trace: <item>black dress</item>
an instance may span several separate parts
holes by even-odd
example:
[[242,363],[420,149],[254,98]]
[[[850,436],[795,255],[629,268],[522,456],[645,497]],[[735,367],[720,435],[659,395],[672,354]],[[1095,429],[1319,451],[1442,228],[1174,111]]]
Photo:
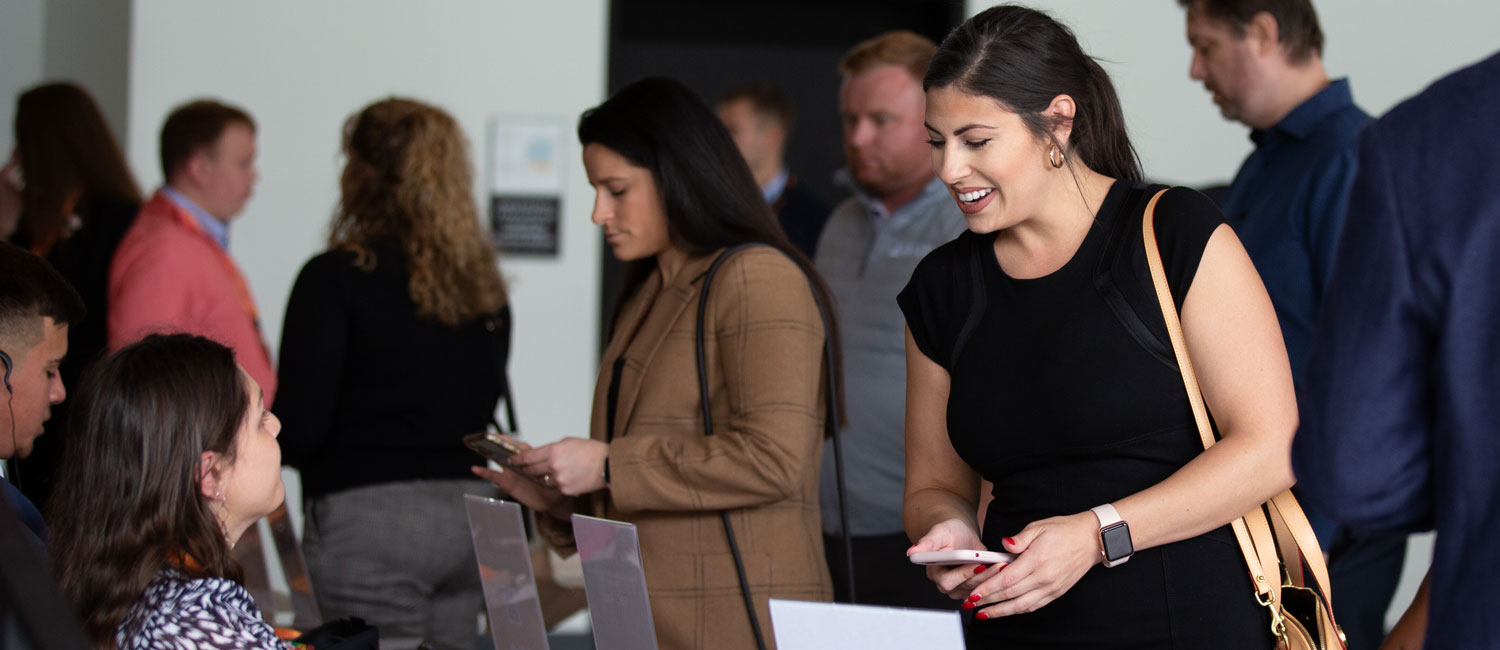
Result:
[[[1002,271],[993,252],[994,236],[967,232],[924,258],[898,299],[919,350],[950,372],[947,422],[951,443],[963,459],[995,487],[981,540],[992,550],[1033,520],[1082,512],[1158,484],[1202,451],[1145,264],[1140,226],[1145,204],[1157,188],[1121,181],[1111,186],[1092,227],[1072,259],[1054,273],[1034,279],[1013,279]],[[1191,539],[1138,551],[1128,563],[1112,568],[1095,565],[1067,593],[1033,613],[967,623],[969,648],[1270,648],[1269,617],[1259,605],[1233,535],[1227,526]],[[1188,189],[1172,189],[1157,203],[1156,230],[1171,288],[1180,307],[1209,238],[1224,219],[1208,199]]]

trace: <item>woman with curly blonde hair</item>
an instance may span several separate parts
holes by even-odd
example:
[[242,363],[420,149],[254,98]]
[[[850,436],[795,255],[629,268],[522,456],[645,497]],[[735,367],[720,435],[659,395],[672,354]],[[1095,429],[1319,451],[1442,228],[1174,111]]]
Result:
[[381,628],[382,637],[421,638],[437,648],[473,648],[476,617],[483,600],[460,494],[493,494],[493,488],[469,474],[472,455],[461,442],[464,435],[484,430],[504,393],[511,318],[490,237],[478,220],[467,141],[454,119],[439,108],[395,97],[372,104],[349,119],[344,129],[341,197],[331,227],[328,250],[305,264],[290,296],[282,335],[277,413],[287,425],[282,445],[286,463],[301,470],[306,516],[303,549],[324,616],[356,615]]

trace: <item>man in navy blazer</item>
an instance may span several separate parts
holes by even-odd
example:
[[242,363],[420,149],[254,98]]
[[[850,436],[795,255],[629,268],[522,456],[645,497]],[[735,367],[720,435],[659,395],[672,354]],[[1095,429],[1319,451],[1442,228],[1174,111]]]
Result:
[[1425,648],[1490,648],[1500,637],[1500,388],[1500,124],[1493,111],[1500,103],[1500,58],[1500,54],[1446,77],[1397,107],[1367,129],[1361,138],[1359,167],[1333,277],[1323,303],[1301,400],[1302,426],[1293,444],[1294,468],[1306,499],[1341,523],[1363,530],[1436,531]]

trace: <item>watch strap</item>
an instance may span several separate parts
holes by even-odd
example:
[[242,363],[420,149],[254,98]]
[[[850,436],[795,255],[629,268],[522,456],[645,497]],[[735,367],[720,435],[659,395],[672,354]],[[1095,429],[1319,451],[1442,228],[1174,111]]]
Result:
[[1112,504],[1105,504],[1092,508],[1091,511],[1097,517],[1101,529],[1123,521]]

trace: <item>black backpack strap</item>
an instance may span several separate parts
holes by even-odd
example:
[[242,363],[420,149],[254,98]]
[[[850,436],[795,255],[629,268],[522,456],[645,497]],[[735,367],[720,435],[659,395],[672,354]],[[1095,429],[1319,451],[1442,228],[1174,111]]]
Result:
[[1138,344],[1160,362],[1175,371],[1177,364],[1170,343],[1151,330],[1144,319],[1129,303],[1121,289],[1122,278],[1129,278],[1132,265],[1131,251],[1135,249],[1131,244],[1136,233],[1140,233],[1140,214],[1159,186],[1153,186],[1146,188],[1130,188],[1131,195],[1124,202],[1130,208],[1121,212],[1112,225],[1104,250],[1094,274],[1095,289],[1121,325]]
[[514,404],[513,390],[508,373],[508,362],[512,336],[513,332],[511,312],[507,305],[499,314],[497,327],[503,330],[503,337],[500,347],[499,356],[502,387],[501,398],[504,403],[506,418],[509,425],[508,429],[504,427],[492,416],[491,422],[498,432],[508,432],[514,435],[520,431]]

